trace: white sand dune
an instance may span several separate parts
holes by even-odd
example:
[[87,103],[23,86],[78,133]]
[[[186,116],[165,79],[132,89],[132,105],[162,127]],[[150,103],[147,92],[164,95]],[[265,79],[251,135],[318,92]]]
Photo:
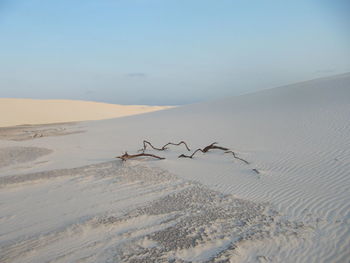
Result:
[[[234,262],[349,262],[350,252],[350,73],[236,97],[125,118],[79,123],[75,128],[85,132],[61,136],[39,137],[24,141],[0,140],[1,148],[22,147],[34,147],[52,150],[51,154],[40,156],[24,165],[15,164],[0,168],[0,197],[1,203],[0,262],[125,262],[209,262],[230,260]],[[111,158],[126,150],[135,154],[141,147],[144,138],[159,147],[170,141],[175,142],[185,140],[193,150],[216,141],[236,152],[238,156],[249,161],[249,165],[220,150],[197,154],[194,159],[181,159],[177,156],[188,151],[182,146],[172,146],[166,151],[147,150],[147,152],[164,156],[167,160],[140,159],[122,163]]]
[[81,121],[92,120],[97,120],[113,118],[145,113],[168,108],[167,106],[155,106],[133,105],[119,105],[95,102],[71,100],[41,100],[27,99],[5,98],[0,98],[0,110],[1,114],[0,123],[0,127],[28,124],[38,124],[57,123]]

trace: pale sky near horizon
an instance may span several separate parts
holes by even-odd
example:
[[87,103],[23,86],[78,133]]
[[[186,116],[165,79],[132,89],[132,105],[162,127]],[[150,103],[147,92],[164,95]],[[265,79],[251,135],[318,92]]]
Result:
[[242,0],[98,0],[57,1],[31,0],[0,0],[0,97],[11,97],[49,99],[73,99],[98,101],[121,104],[178,105],[236,95],[310,79],[350,72],[350,0],[298,0],[290,1],[254,0],[250,1]]

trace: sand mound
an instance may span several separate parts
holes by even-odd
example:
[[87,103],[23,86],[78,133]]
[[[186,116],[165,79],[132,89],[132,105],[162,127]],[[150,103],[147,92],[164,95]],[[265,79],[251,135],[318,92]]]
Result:
[[1,111],[0,127],[4,127],[27,124],[44,124],[51,123],[70,122],[90,120],[96,120],[114,118],[139,114],[170,108],[166,106],[153,106],[131,105],[119,105],[102,103],[85,101],[61,100],[40,100],[26,99],[4,98],[0,98],[0,113]]

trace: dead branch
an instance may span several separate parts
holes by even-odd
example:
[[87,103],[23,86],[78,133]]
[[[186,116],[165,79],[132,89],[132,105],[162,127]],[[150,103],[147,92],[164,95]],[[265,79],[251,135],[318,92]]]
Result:
[[237,156],[236,153],[230,150],[231,151],[227,151],[224,153],[232,153],[234,158],[239,160],[247,164],[249,164],[249,162]]
[[188,155],[182,154],[177,157],[179,158],[191,158],[192,159],[195,154],[200,151],[200,152],[205,153],[202,149],[198,149],[191,154],[193,155]]
[[186,143],[187,142],[181,141],[180,142],[176,144],[177,143],[172,143],[170,142],[166,144],[162,147],[162,150],[166,150],[168,145],[171,145],[178,146],[182,144],[184,144],[187,150],[190,151],[190,149]]
[[178,143],[174,143],[170,142],[166,144],[161,148],[154,147],[149,141],[144,140],[143,143],[143,149],[139,150],[140,151],[145,152],[145,151],[147,147],[148,144],[152,149],[159,151],[163,151],[169,148],[166,147],[170,145],[178,146],[182,144],[184,144],[187,150],[190,151],[190,149],[186,143],[187,142],[181,141]]
[[209,151],[210,150],[214,149],[225,150],[223,151],[229,150],[228,148],[219,146],[216,146],[217,142],[215,142],[207,146],[202,149],[200,149],[200,148],[193,152],[192,155],[187,155],[181,154],[181,155],[177,157],[180,158],[190,158],[192,159],[195,154],[200,151],[200,152],[205,153]]
[[147,147],[147,143],[152,149],[156,150],[161,151],[163,150],[161,148],[157,148],[152,145],[149,141],[144,140],[143,143],[143,149],[138,150],[144,152],[145,152],[145,151]]
[[217,142],[215,142],[207,146],[203,149],[204,154],[205,153],[212,149],[217,149],[226,151],[229,150],[228,148],[219,146],[216,146]]
[[123,161],[125,161],[129,159],[143,156],[150,157],[151,157],[162,160],[165,159],[165,158],[157,156],[156,155],[143,153],[139,154],[129,155],[126,151],[125,154],[124,154],[120,156],[114,157],[117,158],[118,158],[122,160]]
[[260,174],[259,170],[255,169],[252,169],[252,172],[253,170],[256,174]]

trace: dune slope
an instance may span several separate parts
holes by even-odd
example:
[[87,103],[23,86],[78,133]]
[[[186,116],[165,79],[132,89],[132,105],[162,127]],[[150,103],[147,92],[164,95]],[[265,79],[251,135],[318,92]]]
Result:
[[[113,256],[124,262],[158,258],[183,262],[200,262],[230,259],[237,262],[346,262],[350,257],[350,73],[329,78],[315,80],[247,95],[125,118],[81,123],[77,127],[86,132],[57,137],[43,137],[21,142],[21,147],[39,147],[54,151],[20,170],[13,166],[7,166],[0,171],[3,176],[0,182],[2,187],[1,200],[8,200],[3,206],[2,224],[7,227],[0,240],[7,252],[2,258],[8,260],[13,255],[24,255],[28,262],[39,257],[57,262],[64,259],[106,262]],[[172,146],[166,151],[146,150],[167,159],[159,161],[145,158],[122,163],[111,158],[127,150],[135,154],[141,147],[144,138],[159,147],[170,141],[186,140],[192,151],[216,141],[232,150],[249,165],[219,150],[197,155],[192,159],[177,158],[181,153],[189,154],[183,146]],[[54,207],[56,218],[63,215],[59,221],[44,215],[40,226],[33,218],[27,222],[18,221],[18,210],[29,218],[44,212],[44,207]],[[47,190],[53,195],[44,204],[36,204]],[[18,146],[18,142],[1,141],[2,148]],[[207,190],[182,194],[196,185]],[[33,199],[26,201],[20,197],[33,193]],[[39,253],[35,254],[28,253],[33,246]],[[43,232],[47,234],[41,239],[35,239]],[[174,245],[168,240],[177,240]],[[21,229],[13,228],[17,223]],[[71,204],[62,207],[61,203]]]

